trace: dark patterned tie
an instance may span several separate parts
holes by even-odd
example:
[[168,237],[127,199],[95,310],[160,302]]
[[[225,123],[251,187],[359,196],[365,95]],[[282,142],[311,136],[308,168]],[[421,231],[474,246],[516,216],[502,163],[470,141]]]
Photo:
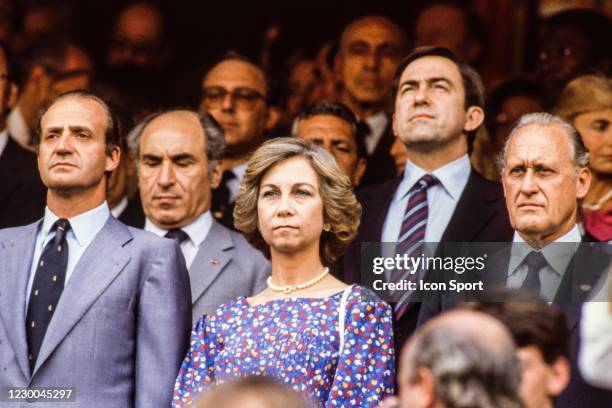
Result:
[[543,268],[548,265],[546,260],[541,252],[531,251],[525,258],[523,262],[528,267],[528,271],[526,277],[521,286],[521,289],[526,289],[539,296],[541,288],[541,283],[539,275],[539,271]]
[[47,329],[63,291],[69,254],[66,236],[71,227],[68,219],[59,219],[53,225],[50,232],[55,232],[55,236],[45,247],[39,259],[30,295],[26,319],[26,328],[28,347],[29,352],[28,357],[31,370],[34,367]]
[[178,228],[174,229],[171,229],[163,236],[170,239],[173,239],[177,241],[179,245],[185,241],[189,238],[188,234],[183,231],[182,229]]
[[[428,211],[427,192],[429,188],[440,182],[434,175],[426,174],[420,178],[408,192],[409,197],[403,218],[397,246],[396,253],[402,255],[406,254],[410,257],[417,257],[421,255],[424,241],[428,218]],[[392,282],[398,282],[407,278],[415,282],[419,275],[419,271],[414,271],[411,275],[411,271],[399,270],[394,270],[391,275]],[[395,306],[395,318],[399,319],[406,310],[408,304],[407,300],[410,294],[407,290],[397,302]]]

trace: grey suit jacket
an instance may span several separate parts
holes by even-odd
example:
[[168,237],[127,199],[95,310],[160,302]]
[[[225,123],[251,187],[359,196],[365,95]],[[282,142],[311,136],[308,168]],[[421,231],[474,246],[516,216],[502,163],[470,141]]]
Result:
[[192,300],[192,315],[194,324],[203,314],[209,314],[219,306],[240,296],[252,296],[265,288],[267,278],[270,274],[271,269],[269,261],[265,259],[262,253],[251,246],[242,235],[223,226],[218,222],[213,220],[211,228],[206,238],[200,247],[189,270]]
[[[25,328],[26,288],[40,221],[26,226],[0,230],[0,392],[6,392],[6,387],[73,387],[77,403],[51,404],[55,406],[78,407],[170,407],[174,381],[188,345],[190,324],[190,287],[185,265],[176,243],[127,226],[110,217],[82,256],[64,290],[48,328],[34,369],[30,373]],[[28,406],[49,406],[41,402],[32,404],[0,402],[1,407]]]

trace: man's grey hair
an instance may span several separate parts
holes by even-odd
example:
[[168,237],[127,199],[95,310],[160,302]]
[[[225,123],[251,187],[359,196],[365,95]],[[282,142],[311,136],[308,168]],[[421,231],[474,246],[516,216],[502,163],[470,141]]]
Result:
[[521,372],[520,364],[516,356],[516,350],[511,339],[490,344],[473,333],[451,325],[439,325],[434,329],[417,331],[413,336],[406,355],[408,381],[414,383],[417,379],[418,369],[423,367],[430,371],[434,380],[435,400],[449,408],[522,408],[522,404],[519,395]]
[[534,113],[526,114],[520,117],[506,138],[503,148],[499,154],[497,162],[500,173],[505,169],[507,162],[507,151],[510,140],[518,131],[528,126],[544,126],[542,127],[558,126],[562,128],[567,137],[570,148],[573,153],[573,160],[576,167],[581,168],[589,166],[589,153],[578,131],[569,123],[560,117],[546,112]]
[[185,110],[167,110],[153,113],[147,116],[128,133],[127,138],[128,148],[138,164],[140,157],[140,141],[146,127],[155,119],[165,114],[180,111],[190,112],[196,115],[203,130],[204,136],[206,138],[205,151],[208,161],[208,174],[211,175],[215,167],[222,156],[225,149],[225,141],[224,132],[222,128],[212,115],[206,112],[201,112]]

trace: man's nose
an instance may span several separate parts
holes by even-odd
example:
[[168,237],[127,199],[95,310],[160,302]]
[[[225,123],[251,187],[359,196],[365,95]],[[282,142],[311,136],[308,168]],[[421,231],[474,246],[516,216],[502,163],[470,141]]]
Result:
[[55,149],[56,153],[61,154],[71,153],[73,150],[72,141],[69,132],[63,132],[59,137]]
[[365,58],[365,64],[366,68],[373,71],[377,71],[379,69],[380,65],[380,58],[379,54],[375,51],[370,51],[372,52],[368,52]]
[[537,177],[532,169],[528,169],[524,176],[522,180],[520,189],[521,193],[528,195],[534,194],[538,191],[537,187],[538,187]]
[[174,170],[173,166],[171,162],[166,160],[162,162],[158,179],[158,184],[162,187],[168,187],[174,184],[175,178]]
[[234,99],[231,92],[227,92],[223,97],[221,107],[223,111],[232,111],[236,108],[235,107]]

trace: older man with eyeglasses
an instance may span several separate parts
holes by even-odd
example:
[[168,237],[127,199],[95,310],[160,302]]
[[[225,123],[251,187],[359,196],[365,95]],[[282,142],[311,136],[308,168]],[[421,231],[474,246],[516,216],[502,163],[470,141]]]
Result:
[[226,142],[226,150],[222,161],[223,167],[223,176],[220,186],[213,193],[212,213],[222,224],[234,229],[232,212],[233,204],[241,180],[246,169],[246,163],[251,153],[264,141],[266,132],[274,127],[277,118],[270,112],[268,102],[268,85],[264,72],[257,66],[241,56],[230,54],[213,66],[204,76],[202,83],[202,96],[199,109],[209,111],[224,129]]

